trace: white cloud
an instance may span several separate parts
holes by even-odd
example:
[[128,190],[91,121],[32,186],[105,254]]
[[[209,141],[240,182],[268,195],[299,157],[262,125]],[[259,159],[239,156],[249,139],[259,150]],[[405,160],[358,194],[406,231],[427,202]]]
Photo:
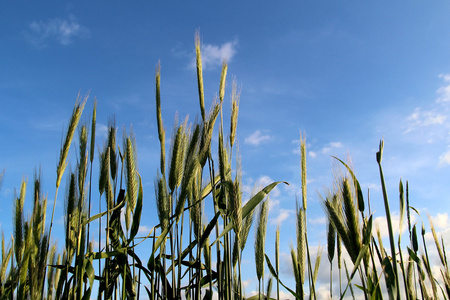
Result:
[[[256,184],[256,186],[263,188],[270,184],[274,182],[269,176],[265,175],[257,179]],[[277,197],[281,194],[279,189],[277,185],[270,193],[270,197],[272,198],[272,197],[276,198]]]
[[330,291],[328,285],[324,284],[319,284],[321,285],[317,285],[316,288],[315,292],[316,294],[316,299],[321,300],[326,300],[331,299],[330,295]]
[[68,19],[55,18],[44,21],[40,20],[31,22],[28,29],[25,34],[26,39],[34,46],[38,48],[46,47],[48,42],[55,41],[62,45],[68,45],[72,43],[74,38],[81,38],[89,36],[89,29],[79,23],[75,17],[71,15]]
[[295,213],[293,210],[285,209],[281,209],[280,208],[279,213],[275,218],[271,219],[271,224],[273,225],[277,225],[281,226],[282,223]]
[[310,157],[315,158],[317,155],[317,153],[313,151],[309,151],[308,153]]
[[344,145],[340,142],[330,142],[328,145],[323,147],[320,151],[323,154],[327,154],[331,153],[334,149],[342,148],[343,146]]
[[442,166],[446,165],[450,165],[450,149],[449,151],[442,153],[439,157],[439,165]]
[[381,189],[381,185],[378,183],[361,183],[361,186],[365,189],[363,190],[367,190],[367,189],[371,191],[380,191]]
[[[373,236],[376,237],[377,235],[377,228],[381,229],[380,230],[381,237],[384,238],[389,237],[389,232],[387,222],[387,220],[385,216],[381,216],[374,218],[373,223],[374,225],[372,231]],[[399,231],[399,225],[400,217],[398,213],[395,213],[391,214],[391,219],[392,227],[394,235],[398,235]],[[407,218],[406,213],[403,220],[403,224],[400,233],[404,233],[407,228]],[[414,214],[410,215],[412,225],[415,222],[416,218]]]
[[342,143],[340,142],[331,142],[330,145],[332,148],[340,148],[342,147]]
[[410,132],[420,127],[424,127],[432,125],[442,125],[447,120],[447,116],[433,110],[426,110],[424,111],[420,108],[416,108],[413,113],[408,116],[407,121],[410,123],[408,127],[405,132],[406,133]]
[[443,78],[444,81],[448,84],[439,88],[436,92],[439,95],[436,101],[436,102],[440,103],[442,102],[446,102],[450,101],[450,74],[441,74],[440,73],[439,78]]
[[105,139],[107,138],[108,134],[109,127],[106,125],[101,123],[97,123],[96,125],[95,132],[96,138]]
[[436,216],[432,217],[431,217],[433,224],[434,225],[436,229],[447,229],[449,226],[449,218],[448,213],[438,213]]
[[[222,65],[223,61],[230,62],[236,53],[236,48],[238,44],[237,40],[228,42],[221,44],[223,45],[202,44],[201,49],[202,67],[206,70],[214,69]],[[195,58],[190,66],[195,67]]]
[[247,144],[257,146],[263,142],[271,140],[272,138],[270,135],[261,133],[261,130],[256,130],[254,133],[249,136],[244,140],[245,144]]
[[310,218],[308,219],[308,223],[314,225],[321,225],[326,224],[327,220],[327,218],[325,217],[321,217],[317,218]]
[[416,107],[412,113],[405,119],[406,128],[402,133],[407,133],[419,130],[424,128],[424,135],[428,140],[428,142],[434,142],[432,135],[442,136],[442,130],[438,132],[436,130],[449,128],[448,105],[450,102],[450,74],[440,74],[439,78],[443,79],[444,83],[436,92],[437,96],[433,104],[428,106],[427,108],[420,107]]
[[154,227],[150,227],[145,225],[140,225],[138,230],[138,234],[141,235],[146,235],[144,236],[148,235],[153,231]]

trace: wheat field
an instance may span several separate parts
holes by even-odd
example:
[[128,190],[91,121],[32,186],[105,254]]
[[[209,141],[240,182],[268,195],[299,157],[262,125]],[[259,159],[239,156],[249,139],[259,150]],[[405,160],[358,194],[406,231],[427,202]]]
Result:
[[[60,152],[56,173],[56,190],[50,208],[48,196],[41,189],[41,180],[39,174],[31,183],[23,180],[14,203],[12,219],[13,231],[10,238],[2,232],[0,284],[0,299],[7,299],[183,299],[280,299],[280,291],[285,290],[295,299],[316,299],[318,269],[322,260],[328,259],[330,266],[329,298],[400,299],[450,299],[450,274],[443,239],[436,234],[431,218],[429,223],[435,244],[427,246],[425,225],[411,222],[411,214],[420,214],[409,202],[408,182],[399,181],[400,227],[406,226],[409,239],[403,242],[393,225],[382,165],[384,142],[380,143],[376,154],[390,243],[384,247],[379,230],[374,229],[369,197],[364,195],[358,180],[349,164],[338,158],[334,158],[344,171],[334,177],[335,183],[322,197],[323,212],[327,219],[327,239],[315,254],[308,242],[307,214],[307,181],[306,138],[300,136],[301,199],[295,200],[296,235],[289,251],[296,286],[288,286],[280,271],[280,230],[276,230],[275,245],[266,245],[267,219],[271,191],[278,185],[290,184],[281,180],[256,189],[249,199],[242,199],[242,165],[236,145],[240,92],[235,83],[232,90],[230,120],[223,120],[223,107],[228,65],[224,62],[220,77],[218,97],[211,107],[205,107],[200,40],[198,33],[195,41],[197,82],[200,113],[200,119],[192,124],[186,120],[175,122],[168,137],[161,111],[165,108],[160,93],[161,71],[158,63],[155,73],[155,99],[160,161],[158,173],[154,180],[154,191],[144,191],[141,176],[137,169],[136,138],[131,131],[119,141],[114,123],[110,123],[106,141],[95,141],[97,106],[95,102],[90,124],[79,124],[88,98],[78,95]],[[258,290],[256,295],[246,296],[241,267],[242,254],[245,247],[252,247],[248,242],[253,242]],[[159,220],[145,237],[138,234],[144,201],[154,203]],[[52,229],[58,217],[64,218],[64,234],[62,247],[52,243]],[[76,168],[67,168],[70,151],[76,133],[79,140]],[[339,294],[333,293],[333,266],[339,269]],[[439,265],[433,265],[427,252],[433,247],[439,254]],[[93,182],[93,162],[99,162],[98,182]],[[58,193],[64,175],[67,179],[63,197]],[[64,216],[55,215],[55,206],[63,204]],[[28,216],[24,210],[25,201],[32,203],[32,212]],[[145,244],[147,256],[138,255],[138,248]],[[267,247],[275,247],[275,254],[272,258],[266,252]],[[98,228],[99,242],[94,242],[94,229]],[[213,138],[218,140],[218,148],[213,150]],[[253,226],[255,233],[254,239],[248,237]],[[29,184],[34,193],[25,195]],[[103,144],[102,148],[96,151],[96,144]],[[207,205],[212,211],[204,211]]]

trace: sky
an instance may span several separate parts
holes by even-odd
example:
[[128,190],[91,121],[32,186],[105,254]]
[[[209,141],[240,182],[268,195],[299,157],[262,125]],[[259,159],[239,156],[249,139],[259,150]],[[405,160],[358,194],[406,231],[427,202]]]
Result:
[[[308,173],[308,230],[312,246],[326,245],[326,220],[320,197],[333,183],[333,155],[347,161],[348,156],[365,194],[370,190],[371,207],[382,228],[386,228],[378,168],[375,157],[380,140],[384,139],[383,167],[393,214],[398,217],[398,184],[400,179],[409,182],[410,201],[425,222],[427,212],[431,216],[439,233],[450,238],[448,213],[450,209],[449,179],[450,175],[450,3],[445,1],[322,1],[229,1],[221,3],[202,1],[184,1],[176,4],[146,1],[123,2],[89,1],[51,1],[51,5],[5,1],[0,4],[0,109],[0,170],[5,170],[0,191],[0,226],[7,236],[12,232],[11,217],[15,190],[19,190],[22,177],[32,182],[35,171],[41,168],[44,191],[48,192],[49,201],[53,201],[59,150],[78,94],[90,95],[81,121],[89,124],[95,99],[97,99],[97,146],[101,149],[109,119],[115,118],[119,137],[132,128],[136,138],[139,171],[143,179],[145,199],[142,232],[155,225],[154,181],[159,163],[159,150],[155,106],[155,69],[159,61],[161,68],[161,93],[163,117],[166,130],[170,134],[176,113],[181,120],[188,114],[190,123],[200,118],[196,83],[194,35],[199,30],[202,46],[206,106],[208,110],[218,92],[221,66],[224,59],[229,64],[224,107],[225,125],[229,117],[231,88],[234,77],[241,91],[237,135],[238,146],[242,161],[244,197],[248,197],[253,186],[281,180],[290,183],[278,187],[271,193],[267,245],[267,253],[272,254],[276,226],[280,224],[282,245],[286,266],[281,279],[293,283],[288,261],[290,242],[295,243],[295,198],[301,194],[299,142],[300,134],[306,137]],[[245,251],[247,293],[257,290],[251,244]],[[57,201],[56,220],[62,225],[63,191]],[[329,283],[325,253],[319,281]],[[73,163],[77,158],[74,146],[69,152]],[[31,183],[26,202],[31,205]]]

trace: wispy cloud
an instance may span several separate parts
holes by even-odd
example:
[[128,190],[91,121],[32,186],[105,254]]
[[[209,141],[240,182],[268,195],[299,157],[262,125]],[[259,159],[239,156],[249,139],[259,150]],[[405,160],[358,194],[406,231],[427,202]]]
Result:
[[34,21],[30,23],[25,33],[26,40],[32,45],[37,48],[43,48],[53,41],[65,46],[71,44],[75,38],[84,38],[89,36],[89,29],[81,24],[79,22],[72,14],[67,19],[55,18],[44,21],[40,20]]
[[317,155],[317,153],[313,151],[309,151],[308,154],[310,157],[315,158]]
[[447,151],[443,153],[439,156],[439,166],[441,166],[450,165],[450,150],[448,151]]
[[[330,142],[321,148],[317,150],[312,150],[308,151],[308,155],[312,158],[318,157],[316,156],[319,154],[329,154],[336,150],[343,147],[343,144],[340,142]],[[299,154],[300,152],[300,150],[298,149],[294,149],[293,153]]]
[[[206,44],[202,44],[201,48],[202,62],[202,66],[204,70],[209,70],[218,68],[222,65],[223,61],[230,62],[236,54],[236,49],[238,44],[238,40],[233,40],[220,45]],[[190,67],[195,67],[195,60],[193,60]]]
[[308,223],[312,224],[313,225],[323,225],[327,223],[327,218],[325,217],[320,217],[316,218],[312,218],[308,219]]
[[109,127],[106,125],[101,123],[97,123],[96,128],[96,138],[105,139],[107,138]]
[[295,211],[290,209],[280,209],[278,215],[270,221],[272,225],[277,225],[281,226],[282,223],[290,217],[290,216],[295,214]]
[[153,227],[151,227],[144,225],[140,225],[138,229],[138,234],[143,235],[148,235],[153,229]]
[[450,226],[448,213],[437,213],[437,215],[433,217],[431,217],[433,224],[437,229],[446,229]]
[[448,105],[450,102],[450,74],[442,74],[438,76],[444,81],[444,85],[437,89],[436,93],[437,97],[434,102],[426,108],[416,107],[412,113],[406,118],[406,129],[402,132],[405,134],[425,128],[429,129],[433,126],[444,127],[449,127],[448,120]]
[[408,116],[407,120],[409,123],[409,125],[405,132],[407,133],[416,129],[416,128],[429,126],[432,125],[440,125],[445,123],[447,116],[442,114],[435,110],[425,110],[425,111],[420,108],[416,108],[413,113]]
[[441,87],[436,91],[439,96],[438,97],[436,101],[439,103],[440,102],[449,102],[450,100],[450,74],[441,74],[440,73],[439,78],[442,78],[446,83],[447,84]]
[[319,151],[323,154],[328,154],[333,150],[339,148],[341,148],[343,146],[341,142],[332,142],[327,145],[327,146],[324,147]]
[[256,130],[254,133],[249,136],[244,140],[245,144],[247,144],[257,146],[264,142],[271,140],[272,138],[269,134],[265,134],[260,130]]

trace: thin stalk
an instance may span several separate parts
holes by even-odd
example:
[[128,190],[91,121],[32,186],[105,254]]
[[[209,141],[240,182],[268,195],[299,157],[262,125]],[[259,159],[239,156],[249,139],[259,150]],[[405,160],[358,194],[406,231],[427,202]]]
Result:
[[397,266],[396,259],[396,250],[394,240],[394,236],[392,226],[391,216],[390,212],[389,203],[382,167],[381,165],[383,152],[384,143],[383,140],[380,143],[379,150],[376,155],[377,162],[379,167],[380,177],[382,188],[384,202],[386,214],[387,223],[389,232],[389,236],[391,251],[392,262],[393,270],[395,277],[396,286],[397,294],[397,299],[400,299],[399,281],[398,276]]
[[[310,256],[308,240],[306,226],[306,210],[305,212],[305,240],[307,253],[308,261],[308,266],[310,285],[310,293],[312,293],[314,298],[315,300],[316,298],[315,288],[314,284],[313,273],[311,264],[311,260]],[[310,298],[311,300],[311,297]]]
[[[178,259],[178,287],[181,287],[181,265],[182,267],[181,260],[181,254],[183,235],[183,226],[181,226],[180,232],[180,236],[179,238],[177,251],[179,252],[177,253]],[[181,220],[181,224],[184,224],[184,211],[182,214]],[[174,270],[173,271],[174,273]]]
[[[279,283],[279,275],[278,277],[279,271],[279,252],[280,234],[280,230],[279,226],[277,227],[276,236],[275,249],[276,259],[275,264],[276,262],[277,286],[277,300],[281,299],[280,298]],[[240,265],[239,263],[239,267],[240,269]]]
[[[210,176],[210,180],[212,187],[212,194],[214,206],[214,214],[216,215],[218,210],[215,189],[215,184],[214,177],[215,179],[214,168],[214,163],[212,159],[208,159],[209,170]],[[219,243],[216,243],[217,264],[218,284],[217,289],[218,287],[218,294],[222,296],[222,269],[221,260],[220,247]],[[215,227],[216,234],[217,238],[220,235],[219,230],[219,224],[217,220]]]

